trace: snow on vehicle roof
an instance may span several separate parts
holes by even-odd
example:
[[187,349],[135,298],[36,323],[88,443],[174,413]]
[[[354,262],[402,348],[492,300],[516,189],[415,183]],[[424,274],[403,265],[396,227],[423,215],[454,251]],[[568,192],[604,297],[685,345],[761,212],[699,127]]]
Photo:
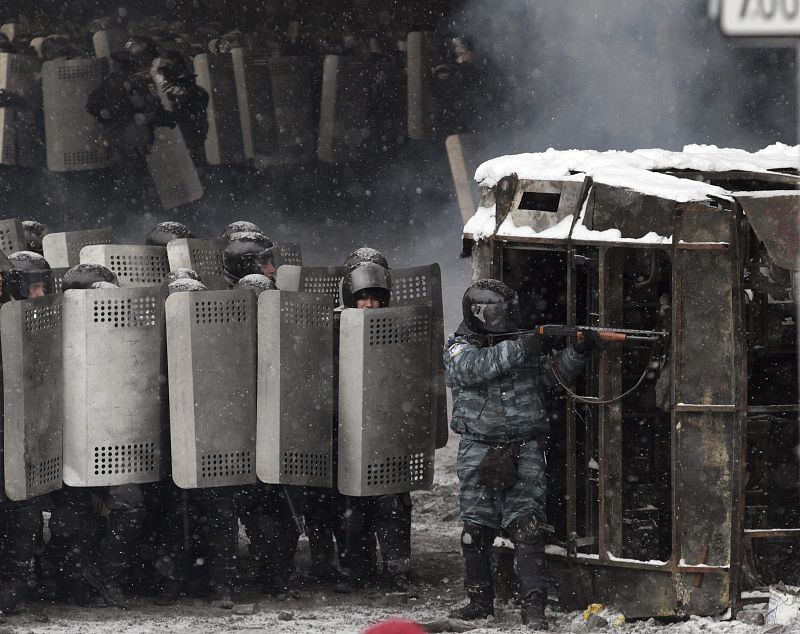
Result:
[[[686,145],[681,152],[657,149],[642,149],[631,152],[614,150],[603,152],[591,150],[573,150],[559,151],[551,148],[544,152],[503,156],[485,162],[476,169],[475,179],[481,186],[492,187],[504,177],[513,174],[524,180],[561,180],[576,173],[588,174],[599,182],[605,182],[602,178],[607,177],[632,183],[646,176],[641,173],[656,170],[688,170],[710,172],[741,171],[762,172],[784,168],[800,168],[800,145],[793,146],[777,143],[754,152],[730,148],[719,148],[713,145]],[[685,179],[660,175],[675,181],[661,180],[665,194],[669,191],[667,184],[672,182],[679,191],[675,193],[680,202],[690,191],[687,185],[678,183]],[[698,199],[705,199],[704,190],[711,186],[696,183]]]
[[[789,168],[800,169],[800,147],[777,143],[756,152],[706,145],[686,145],[681,152],[656,149],[643,149],[634,151],[548,150],[544,152],[504,156],[485,162],[476,169],[475,180],[483,187],[492,187],[507,175],[515,174],[520,180],[545,181],[582,181],[588,174],[594,182],[628,189],[644,194],[679,202],[700,201],[713,197],[731,198],[731,192],[723,188],[675,174],[660,173],[669,170],[689,170],[695,172],[728,172],[733,171],[762,172]],[[464,226],[463,234],[477,240],[486,239],[495,233],[499,236],[565,239],[571,234],[574,239],[610,241],[627,241],[660,244],[670,243],[672,238],[651,233],[635,238],[622,238],[619,230],[593,231],[582,225],[585,206],[574,226],[571,215],[545,230],[537,232],[528,226],[517,226],[510,215],[496,228],[496,206],[478,208],[475,214]]]

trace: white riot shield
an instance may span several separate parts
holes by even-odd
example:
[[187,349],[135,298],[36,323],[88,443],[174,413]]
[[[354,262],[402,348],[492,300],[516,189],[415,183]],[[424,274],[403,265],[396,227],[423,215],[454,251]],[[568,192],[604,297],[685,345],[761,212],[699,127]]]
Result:
[[166,342],[164,311],[165,288],[116,288],[96,290],[70,290],[63,293],[63,315],[64,465],[63,478],[67,485],[79,487],[151,482],[161,480],[169,471],[169,442],[167,425]]
[[69,268],[80,263],[80,251],[85,246],[101,244],[109,244],[113,242],[112,232],[110,228],[53,233],[45,235],[42,240],[43,255],[51,267]]
[[340,282],[346,273],[346,268],[341,266],[331,267],[306,267],[287,264],[279,267],[276,274],[276,284],[279,289],[294,292],[315,293],[328,295],[334,298],[337,306],[340,302]]
[[21,250],[26,250],[27,246],[21,221],[17,219],[0,220],[0,249],[6,256]]
[[203,197],[204,190],[195,166],[180,130],[177,126],[173,128],[160,127],[155,129],[155,140],[150,152],[146,158],[148,169],[163,208],[169,209],[188,204]]
[[257,322],[255,294],[248,289],[175,293],[166,302],[170,401],[170,427],[172,447],[172,477],[180,488],[199,488],[256,483],[256,420]]
[[169,274],[169,266],[166,247],[162,247],[138,245],[113,245],[91,245],[82,248],[80,252],[80,263],[99,264],[104,266],[116,274],[120,288],[140,288],[161,285]]
[[62,484],[62,401],[61,384],[62,362],[62,310],[60,297],[51,295],[35,299],[5,303],[0,312],[0,337],[2,343],[3,385],[4,403],[3,440],[5,491],[11,500],[25,500],[61,488]]
[[71,171],[103,168],[110,165],[110,155],[104,144],[102,130],[96,119],[86,111],[86,104],[90,93],[99,86],[108,71],[108,60],[81,58],[68,60],[61,59],[45,62],[42,67],[43,94],[45,121],[45,137],[48,169],[52,171]]
[[58,294],[63,293],[63,280],[65,273],[72,267],[56,267],[51,269],[53,280],[53,293]]
[[361,156],[365,151],[369,143],[374,141],[373,136],[370,107],[370,89],[373,73],[369,64],[356,58],[332,55],[327,55],[324,60],[318,146],[318,159],[327,162],[342,162]]
[[278,267],[285,265],[302,266],[302,260],[301,245],[298,243],[276,243],[274,247],[275,263]]
[[427,305],[365,310],[346,309],[341,313],[338,400],[338,488],[344,495],[367,496],[405,492],[430,487],[433,477],[435,431],[431,425],[431,311]]
[[449,431],[443,361],[444,335],[443,310],[440,268],[438,264],[402,269],[391,270],[392,287],[391,306],[427,305],[431,310],[431,370],[432,425],[436,431],[435,448],[440,449],[447,444]]
[[204,284],[210,290],[224,290],[229,287],[223,276],[223,255],[224,243],[219,240],[205,240],[190,238],[171,240],[167,246],[167,252],[170,270],[173,271],[180,268],[189,268],[198,273]]
[[266,291],[259,296],[259,309],[257,475],[266,483],[328,487],[332,485],[333,367],[333,299],[326,295],[280,291]]
[[239,163],[245,160],[243,138],[234,71],[234,58],[228,54],[205,53],[194,57],[194,71],[197,76],[195,82],[209,93],[207,112],[209,127],[205,143],[206,158],[209,164],[215,165]]
[[6,96],[0,100],[0,165],[13,165],[25,167],[44,167],[44,123],[42,107],[42,91],[37,79],[41,63],[35,56],[0,53],[0,92]]
[[123,50],[128,38],[128,33],[123,29],[110,29],[95,32],[92,37],[92,42],[96,58],[110,58],[111,54]]

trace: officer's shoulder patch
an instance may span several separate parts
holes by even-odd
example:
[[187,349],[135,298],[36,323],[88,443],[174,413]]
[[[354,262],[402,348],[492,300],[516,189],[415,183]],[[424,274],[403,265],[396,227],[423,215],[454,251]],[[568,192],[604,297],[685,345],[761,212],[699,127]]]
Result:
[[452,359],[457,356],[469,347],[467,343],[461,342],[456,342],[449,347],[448,351]]

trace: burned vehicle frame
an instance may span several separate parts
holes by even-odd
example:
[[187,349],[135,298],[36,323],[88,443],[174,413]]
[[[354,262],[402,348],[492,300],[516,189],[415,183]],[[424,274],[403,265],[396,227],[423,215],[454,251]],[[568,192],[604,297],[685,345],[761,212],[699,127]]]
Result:
[[[780,580],[797,583],[800,529],[796,303],[800,289],[798,223],[800,208],[798,161],[761,170],[723,169],[724,160],[710,161],[712,169],[687,169],[681,153],[665,153],[655,161],[639,160],[634,153],[593,153],[589,158],[555,152],[541,161],[541,169],[526,169],[525,157],[503,157],[480,166],[475,179],[481,183],[481,206],[464,228],[464,254],[472,257],[473,278],[500,278],[518,291],[526,327],[550,323],[648,330],[667,334],[648,343],[609,343],[590,360],[584,377],[554,395],[549,412],[552,430],[548,455],[548,520],[556,529],[546,550],[561,606],[575,610],[593,602],[613,604],[628,617],[735,614],[748,600],[766,600],[756,591]],[[562,159],[563,175],[554,179],[552,163]]]

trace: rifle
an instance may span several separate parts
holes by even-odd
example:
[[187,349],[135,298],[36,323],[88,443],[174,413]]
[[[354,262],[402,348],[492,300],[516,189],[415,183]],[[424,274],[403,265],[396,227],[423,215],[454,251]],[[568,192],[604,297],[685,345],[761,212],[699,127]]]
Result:
[[597,327],[557,324],[536,325],[533,329],[520,331],[520,334],[534,332],[540,335],[582,338],[582,331],[591,331],[597,333],[601,340],[607,342],[652,342],[668,336],[668,331],[654,331],[627,329],[608,327]]

